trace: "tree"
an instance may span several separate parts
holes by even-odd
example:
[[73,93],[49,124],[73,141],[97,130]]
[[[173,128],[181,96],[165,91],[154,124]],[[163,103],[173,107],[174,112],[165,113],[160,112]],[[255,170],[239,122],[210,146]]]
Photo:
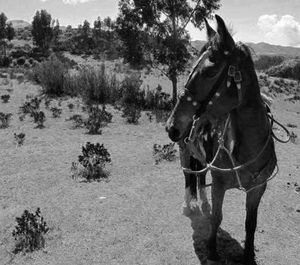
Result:
[[52,41],[53,45],[57,47],[59,44],[59,36],[60,36],[62,32],[60,28],[60,25],[58,19],[55,22],[53,19],[52,24]]
[[7,18],[5,14],[1,12],[0,17],[0,44],[2,47],[2,52],[6,57],[6,49],[7,43],[6,38],[9,42],[10,41],[14,38],[15,34],[14,28],[13,28],[11,23],[8,23],[7,25]]
[[37,11],[33,19],[32,24],[32,33],[33,39],[35,44],[44,50],[49,48],[51,42],[53,37],[53,32],[51,15],[45,10],[40,10],[42,11]]
[[11,41],[14,37],[15,35],[15,31],[11,23],[9,23],[8,25],[7,23],[6,30],[6,38],[9,40],[7,41]]
[[0,16],[0,40],[3,40],[6,36],[6,24],[7,18],[5,14],[3,13],[1,13]]
[[153,67],[160,69],[169,79],[172,83],[173,101],[174,105],[177,97],[177,83],[178,75],[184,71],[188,62],[190,55],[188,49],[190,42],[190,37],[186,29],[187,24],[191,22],[194,26],[201,27],[205,18],[209,18],[212,14],[214,10],[216,10],[220,7],[219,0],[138,0],[119,0],[119,14],[117,20],[117,31],[126,48],[124,49],[129,54],[124,57],[130,62],[141,62],[145,61]]

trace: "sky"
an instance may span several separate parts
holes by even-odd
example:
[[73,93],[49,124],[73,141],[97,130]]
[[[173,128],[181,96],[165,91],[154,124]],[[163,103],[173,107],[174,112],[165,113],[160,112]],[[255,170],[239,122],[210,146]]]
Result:
[[[300,47],[300,0],[221,0],[221,8],[216,11],[225,21],[233,27],[235,41],[252,42],[265,42],[278,45]],[[86,19],[92,24],[99,15],[102,19],[108,16],[112,18],[116,18],[118,11],[118,0],[0,0],[0,12],[4,12],[9,19],[21,19],[31,23],[36,10],[46,9],[54,18],[59,20],[61,25],[67,25],[78,26]],[[205,40],[206,36],[205,30],[200,30],[191,26],[187,26],[193,40]],[[214,20],[210,20],[211,25],[215,26]]]

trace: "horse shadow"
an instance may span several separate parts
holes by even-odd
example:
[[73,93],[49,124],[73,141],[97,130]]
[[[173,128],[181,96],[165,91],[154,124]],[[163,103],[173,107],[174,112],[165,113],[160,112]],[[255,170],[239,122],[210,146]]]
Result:
[[[199,259],[201,265],[207,265],[207,243],[210,232],[210,224],[209,215],[205,214],[197,207],[193,212],[188,214],[183,214],[191,220],[191,226],[193,230],[193,234],[194,248],[196,254]],[[219,228],[217,235],[217,250],[221,260],[213,264],[218,265],[244,265],[243,258],[244,249],[237,240],[231,237],[229,233],[224,230]]]

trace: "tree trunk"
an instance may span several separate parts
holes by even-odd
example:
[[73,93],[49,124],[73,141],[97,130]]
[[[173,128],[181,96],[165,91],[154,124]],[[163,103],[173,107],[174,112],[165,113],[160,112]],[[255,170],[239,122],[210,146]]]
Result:
[[173,76],[171,79],[172,83],[172,101],[174,107],[177,101],[177,76]]

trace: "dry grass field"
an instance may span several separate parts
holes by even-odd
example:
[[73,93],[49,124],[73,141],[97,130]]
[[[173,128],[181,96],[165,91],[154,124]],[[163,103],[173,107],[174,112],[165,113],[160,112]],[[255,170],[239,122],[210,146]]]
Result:
[[[112,123],[103,129],[102,135],[87,135],[85,129],[72,129],[72,122],[65,120],[75,113],[82,114],[81,101],[75,98],[65,98],[61,104],[63,110],[60,118],[52,118],[50,111],[45,109],[43,102],[40,107],[46,114],[45,128],[38,130],[28,116],[23,122],[18,119],[19,108],[29,94],[38,95],[40,87],[32,83],[0,78],[0,93],[5,95],[10,88],[11,99],[7,104],[0,103],[0,112],[13,114],[10,126],[5,129],[0,129],[0,159],[1,163],[0,192],[0,265],[33,265],[182,265],[205,264],[205,240],[209,232],[208,220],[199,211],[187,217],[182,214],[182,205],[184,193],[184,179],[178,161],[155,164],[152,154],[154,143],[165,144],[170,142],[165,131],[163,124],[149,121],[144,112],[138,125],[127,124],[119,111],[108,105],[108,109],[113,115]],[[300,183],[299,175],[300,157],[299,138],[294,143],[282,144],[276,142],[276,147],[280,171],[276,178],[270,182],[260,205],[256,237],[257,263],[261,265],[293,265],[300,264],[300,192],[297,188]],[[222,264],[240,264],[244,235],[245,205],[245,194],[237,189],[226,192],[224,207],[224,216],[219,235],[219,249],[222,259]],[[70,170],[72,162],[76,161],[81,152],[81,147],[88,141],[94,143],[103,143],[110,153],[112,161],[109,181],[92,182],[88,183],[72,179]],[[34,211],[39,207],[50,229],[46,236],[46,245],[44,249],[30,253],[16,255],[12,253],[15,244],[12,232],[16,224],[15,218],[21,215],[25,209]],[[274,100],[272,108],[275,117],[285,125],[295,125],[291,129],[296,135],[300,136],[300,102],[285,101],[286,96],[280,94]],[[12,134],[25,132],[26,138],[23,146],[17,147]],[[152,84],[162,83],[160,75],[144,78]],[[72,112],[66,107],[71,101],[75,106]],[[285,137],[280,131],[276,131],[281,137]],[[52,104],[57,105],[58,101],[54,100]]]

